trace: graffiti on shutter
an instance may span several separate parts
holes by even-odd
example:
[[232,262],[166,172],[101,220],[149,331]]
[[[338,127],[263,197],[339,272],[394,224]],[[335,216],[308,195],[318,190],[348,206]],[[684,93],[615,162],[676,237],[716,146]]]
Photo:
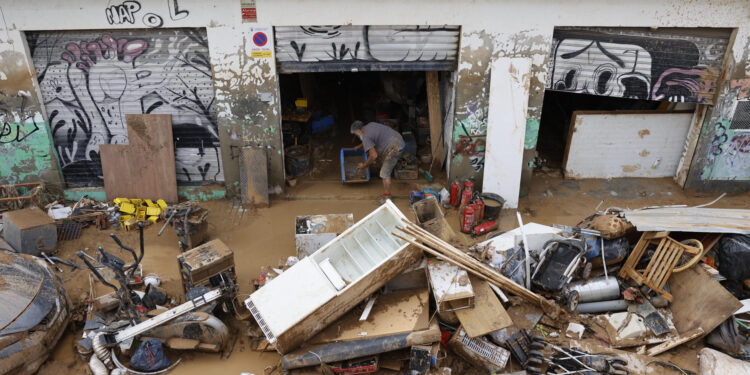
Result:
[[166,29],[160,30],[44,32],[29,32],[27,36],[54,142],[66,182],[71,187],[103,185],[98,145],[127,143],[125,114],[172,114],[172,121],[178,182],[192,184],[208,181],[223,181],[211,70],[205,29]]
[[673,33],[667,28],[652,32],[624,29],[586,28],[555,28],[546,86],[547,89],[597,95],[661,101],[711,103],[715,92],[715,84],[719,76],[729,37],[728,31],[725,37],[689,35]]
[[339,25],[335,26],[283,26],[275,27],[276,51],[280,72],[311,71],[371,70],[454,70],[456,66],[460,27],[456,26],[364,26]]

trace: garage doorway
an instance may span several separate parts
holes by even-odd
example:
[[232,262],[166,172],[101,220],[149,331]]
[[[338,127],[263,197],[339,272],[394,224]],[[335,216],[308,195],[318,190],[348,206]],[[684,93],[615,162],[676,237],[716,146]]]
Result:
[[715,102],[716,88],[727,52],[731,29],[631,28],[604,28],[564,27],[554,31],[541,119],[535,164],[537,171],[555,174],[561,173],[567,178],[674,177],[682,170],[687,171],[701,126],[705,107]]
[[[395,178],[416,180],[421,168],[438,172],[443,168],[449,137],[446,116],[451,112],[460,30],[459,26],[287,26],[274,28],[275,46],[280,89],[286,180],[305,180],[349,182],[342,170],[342,149],[356,146],[361,142],[349,131],[352,121],[377,122],[389,126],[402,134],[406,143],[407,156],[399,162],[394,173]],[[377,180],[377,168],[372,168],[371,179]]]

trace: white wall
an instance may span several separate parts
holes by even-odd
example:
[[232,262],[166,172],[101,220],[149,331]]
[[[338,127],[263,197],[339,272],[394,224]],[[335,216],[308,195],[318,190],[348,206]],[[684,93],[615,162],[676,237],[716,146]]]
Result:
[[[462,26],[462,44],[458,75],[456,119],[472,118],[470,125],[480,131],[487,126],[486,103],[466,95],[487,97],[488,92],[472,93],[467,87],[483,81],[488,70],[488,59],[476,55],[488,55],[492,58],[522,56],[531,58],[533,63],[529,110],[537,119],[541,104],[542,83],[546,80],[546,65],[554,26],[669,27],[739,27],[732,54],[736,60],[745,63],[750,39],[750,1],[738,0],[694,1],[684,0],[638,0],[625,2],[618,0],[582,0],[576,1],[542,0],[487,1],[415,0],[349,0],[257,0],[258,24],[241,24],[239,0],[128,0],[140,5],[132,23],[108,23],[106,8],[125,3],[119,0],[96,2],[88,0],[5,0],[0,3],[0,51],[24,51],[22,31],[47,30],[145,28],[144,16],[162,20],[164,27],[204,27],[208,29],[209,44],[222,133],[222,149],[228,184],[238,178],[229,150],[224,150],[224,144],[239,145],[250,143],[271,144],[271,169],[284,169],[281,155],[277,89],[273,60],[249,59],[247,48],[252,27],[283,25],[437,25],[446,24]],[[478,108],[470,109],[460,107],[469,102],[480,103]],[[269,101],[258,101],[260,94],[270,94],[274,97]],[[283,174],[269,177],[282,184]],[[750,65],[738,67],[750,76]],[[242,112],[230,110],[243,105]],[[0,87],[8,82],[0,77]],[[233,123],[243,116],[240,126]],[[31,64],[27,61],[26,69],[31,72]],[[467,111],[479,111],[474,117]]]

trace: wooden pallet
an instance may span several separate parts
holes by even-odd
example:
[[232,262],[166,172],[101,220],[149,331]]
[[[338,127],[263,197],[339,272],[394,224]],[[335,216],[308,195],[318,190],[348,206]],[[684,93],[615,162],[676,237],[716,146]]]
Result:
[[[661,232],[645,232],[643,234],[620,271],[619,276],[623,278],[629,278],[635,281],[639,285],[645,284],[649,287],[663,296],[671,302],[673,300],[673,296],[663,288],[671,275],[677,263],[685,252],[695,255],[701,253],[704,249],[683,244],[671,238],[668,231]],[[645,270],[641,272],[635,269],[648,248],[651,244],[656,245],[656,249]]]

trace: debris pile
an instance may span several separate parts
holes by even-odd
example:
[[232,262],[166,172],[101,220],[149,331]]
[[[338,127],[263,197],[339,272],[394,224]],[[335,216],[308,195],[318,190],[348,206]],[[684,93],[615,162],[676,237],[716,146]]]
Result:
[[[744,285],[731,286],[733,280],[744,281],[745,264],[750,258],[750,225],[738,219],[735,225],[724,225],[730,217],[750,218],[750,212],[738,210],[655,208],[633,211],[613,209],[591,215],[576,226],[524,224],[518,214],[519,227],[474,245],[467,252],[449,242],[456,233],[447,234],[441,228],[444,217],[439,205],[441,195],[423,193],[411,202],[416,222],[409,221],[390,201],[290,267],[267,268],[257,291],[244,301],[264,338],[258,350],[276,350],[283,355],[281,369],[290,373],[315,367],[324,373],[370,373],[386,370],[409,374],[463,372],[454,359],[459,358],[481,373],[508,373],[523,370],[528,374],[637,374],[653,366],[658,371],[689,372],[677,364],[655,358],[679,346],[705,337],[707,344],[739,359],[750,359],[746,353],[747,327],[741,315],[749,312]],[[717,360],[708,348],[701,353],[701,360]],[[668,214],[684,216],[667,220]]]

